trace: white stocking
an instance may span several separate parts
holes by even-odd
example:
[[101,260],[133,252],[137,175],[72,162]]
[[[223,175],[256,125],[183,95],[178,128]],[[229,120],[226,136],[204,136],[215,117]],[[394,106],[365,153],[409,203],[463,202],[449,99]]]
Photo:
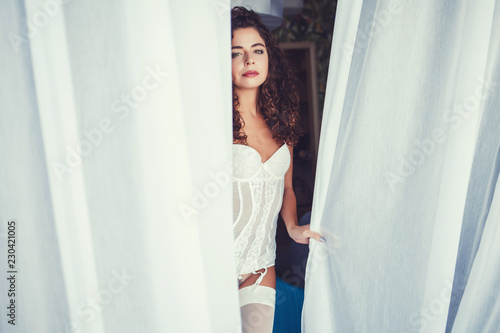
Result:
[[274,320],[275,300],[276,292],[274,288],[258,285],[253,285],[239,289],[240,307],[243,333],[272,333]]

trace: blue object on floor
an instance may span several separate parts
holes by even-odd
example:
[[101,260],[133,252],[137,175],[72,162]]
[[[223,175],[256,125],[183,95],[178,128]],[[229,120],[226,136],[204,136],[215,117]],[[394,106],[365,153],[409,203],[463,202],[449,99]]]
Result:
[[273,333],[301,333],[301,315],[304,299],[304,289],[290,285],[278,277],[276,277],[276,298],[274,322],[273,329]]

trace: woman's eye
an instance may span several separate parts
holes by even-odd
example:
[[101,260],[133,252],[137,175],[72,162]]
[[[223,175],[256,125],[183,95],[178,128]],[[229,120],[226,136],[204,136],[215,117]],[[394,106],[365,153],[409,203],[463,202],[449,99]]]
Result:
[[265,52],[262,50],[256,50],[254,51],[258,54],[262,54]]
[[239,53],[232,53],[232,58],[234,58],[238,56],[239,55],[241,54]]

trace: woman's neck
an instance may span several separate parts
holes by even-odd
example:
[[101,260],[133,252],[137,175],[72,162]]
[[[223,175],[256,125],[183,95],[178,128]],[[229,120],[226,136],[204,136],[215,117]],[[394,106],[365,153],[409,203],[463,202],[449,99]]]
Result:
[[257,87],[254,89],[239,89],[235,90],[236,95],[238,96],[238,100],[239,104],[238,110],[243,117],[248,116],[258,117],[257,104],[258,95],[259,91]]

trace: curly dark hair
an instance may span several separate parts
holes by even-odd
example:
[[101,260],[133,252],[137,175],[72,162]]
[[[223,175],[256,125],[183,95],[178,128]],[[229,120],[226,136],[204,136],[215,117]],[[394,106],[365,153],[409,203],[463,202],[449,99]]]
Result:
[[[298,111],[299,107],[298,82],[293,73],[289,65],[284,51],[280,48],[277,40],[272,36],[271,32],[263,23],[259,15],[252,10],[247,10],[245,7],[237,6],[231,10],[231,38],[233,38],[233,32],[238,29],[251,27],[256,29],[261,37],[265,42],[269,60],[268,72],[268,76],[259,89],[257,108],[263,116],[267,125],[271,130],[274,139],[282,143],[286,142],[290,145],[295,146],[298,142],[299,137],[303,135]],[[238,109],[239,105],[239,101],[233,86],[233,140],[239,143],[247,144],[247,135],[241,130],[244,124],[244,121]]]

